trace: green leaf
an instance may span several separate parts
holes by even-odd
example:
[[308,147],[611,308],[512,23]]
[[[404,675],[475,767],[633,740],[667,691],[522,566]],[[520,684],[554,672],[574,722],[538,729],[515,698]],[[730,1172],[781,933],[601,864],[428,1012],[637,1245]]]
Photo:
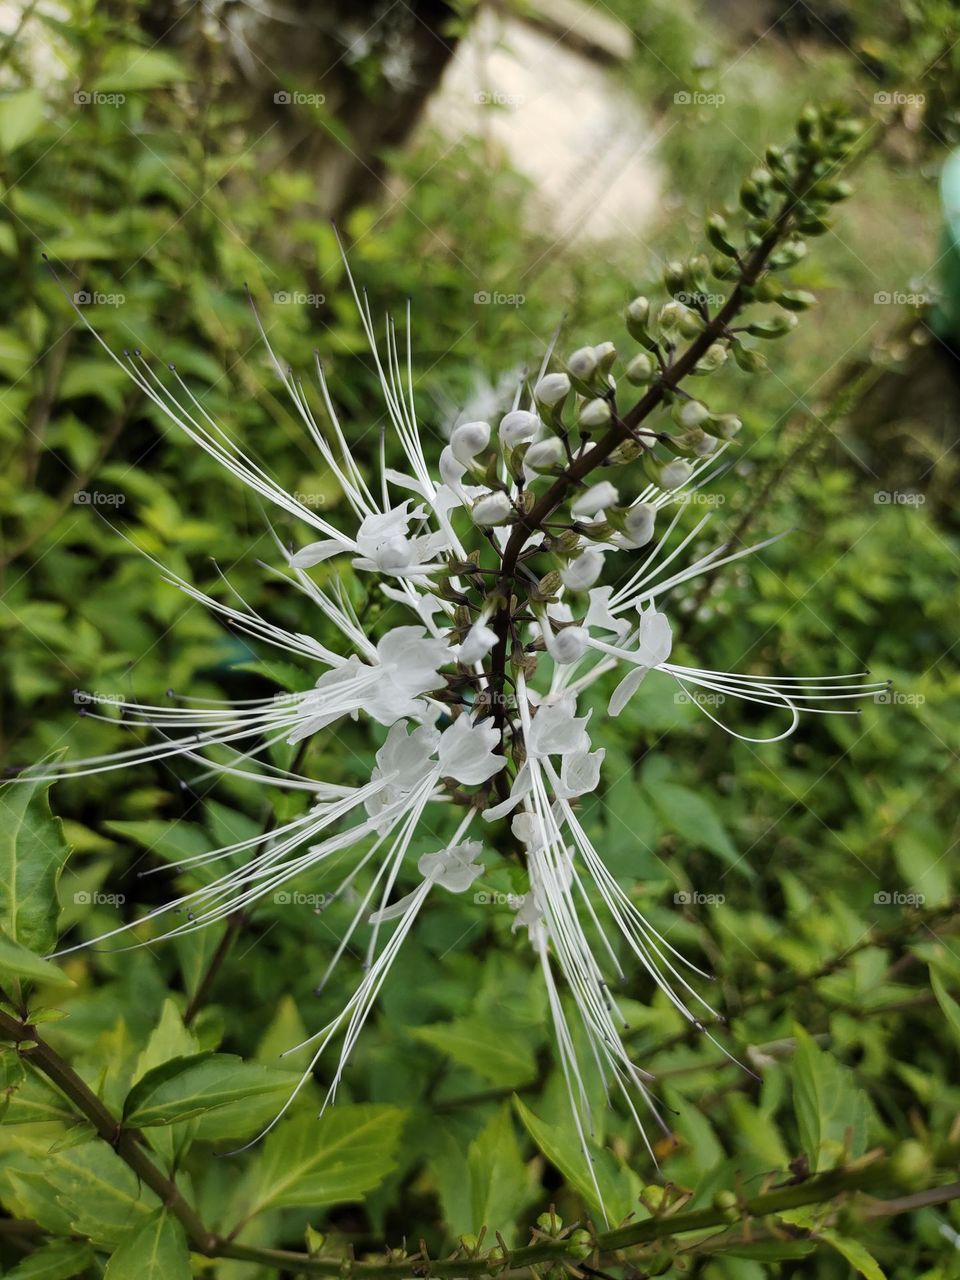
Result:
[[93,1252],[87,1244],[73,1241],[56,1241],[33,1252],[5,1274],[5,1280],[69,1280],[86,1269],[93,1262]]
[[794,1106],[801,1144],[808,1157],[813,1171],[836,1164],[849,1137],[851,1155],[861,1154],[865,1146],[866,1097],[856,1084],[852,1073],[829,1054],[821,1050],[813,1039],[798,1026],[795,1030],[797,1046],[793,1061]]
[[13,941],[0,928],[0,973],[60,987],[70,987],[75,985],[73,981],[65,975],[59,967],[46,960],[42,959],[33,952]]
[[960,1048],[960,1006],[947,991],[938,973],[931,967],[930,972],[931,987],[955,1042]]
[[243,1222],[271,1207],[317,1207],[359,1200],[378,1185],[395,1166],[395,1157],[407,1112],[399,1107],[371,1104],[345,1105],[328,1108],[319,1121],[295,1119],[282,1123],[266,1140],[262,1154],[251,1170],[239,1200],[243,1207]]
[[818,1233],[819,1237],[833,1248],[858,1272],[868,1280],[886,1280],[884,1273],[875,1259],[859,1241],[841,1236],[832,1230],[826,1229]]
[[484,1225],[491,1231],[504,1228],[515,1221],[528,1196],[528,1174],[517,1143],[511,1112],[508,1105],[503,1105],[469,1146],[467,1161],[471,1194],[471,1230],[476,1234]]
[[134,45],[114,47],[108,54],[107,65],[94,84],[94,90],[108,92],[129,92],[159,87],[188,77],[180,61],[170,54],[158,49],[147,49]]
[[534,1078],[536,1071],[534,1055],[528,1039],[522,1032],[494,1025],[483,1019],[469,1016],[446,1023],[412,1028],[410,1034],[436,1048],[460,1065],[468,1067],[495,1085],[512,1087],[522,1085]]
[[291,1087],[290,1074],[245,1061],[235,1055],[215,1054],[197,1054],[174,1058],[151,1069],[131,1089],[124,1103],[124,1121],[139,1128],[176,1123],[222,1108],[231,1103],[265,1094],[288,1095]]
[[43,97],[39,90],[27,89],[9,95],[0,100],[0,151],[9,154],[35,135],[43,124]]
[[56,884],[69,854],[69,849],[63,838],[60,820],[52,817],[47,798],[48,783],[24,781],[4,789],[0,796],[0,925],[11,940],[42,955],[50,952],[56,944],[59,909]]
[[122,1242],[108,1261],[104,1274],[104,1280],[190,1280],[191,1270],[187,1245],[183,1229],[179,1222],[166,1210],[160,1210]]
[[589,1205],[612,1225],[618,1224],[636,1210],[640,1187],[639,1180],[608,1150],[589,1143],[585,1154],[573,1128],[565,1130],[553,1125],[547,1125],[515,1095],[513,1103],[532,1140],[550,1162],[581,1195]]
[[749,877],[754,874],[747,859],[741,857],[711,804],[700,794],[690,788],[674,783],[660,781],[648,788],[649,796],[664,825],[694,845],[708,849],[737,871]]

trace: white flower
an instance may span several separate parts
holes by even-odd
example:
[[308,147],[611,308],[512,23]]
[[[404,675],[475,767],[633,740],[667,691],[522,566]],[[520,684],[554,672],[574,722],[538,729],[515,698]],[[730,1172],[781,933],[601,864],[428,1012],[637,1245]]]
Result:
[[596,790],[599,783],[602,764],[605,757],[605,749],[599,749],[593,752],[568,753],[562,757],[559,794],[568,799],[591,793]]
[[570,392],[571,386],[570,379],[566,373],[558,372],[556,373],[548,374],[538,380],[534,388],[534,398],[538,403],[550,408],[554,407],[562,402]]
[[467,890],[483,872],[483,865],[478,861],[483,845],[477,841],[469,841],[435,853],[423,855],[418,862],[418,869],[425,879],[452,893],[461,893]]
[[596,582],[603,570],[604,560],[603,554],[596,548],[588,547],[575,559],[570,562],[560,571],[563,584],[571,590],[586,590]]
[[617,505],[619,501],[618,491],[610,481],[602,481],[593,485],[577,496],[571,505],[571,512],[575,518],[586,518],[595,516],[598,512]]
[[526,742],[528,758],[586,752],[591,746],[586,730],[590,715],[576,718],[576,698],[572,695],[567,695],[555,701],[541,705],[531,722],[531,729]]
[[465,467],[470,467],[476,456],[488,447],[491,436],[491,425],[484,421],[472,421],[456,427],[451,434],[449,446],[454,457]]
[[605,426],[610,422],[612,414],[611,406],[608,400],[602,397],[597,397],[585,403],[579,412],[579,420],[582,427],[589,429],[594,429]]
[[562,442],[556,437],[551,437],[531,444],[524,456],[523,463],[525,474],[528,480],[539,472],[552,470],[562,462],[565,455]]
[[470,629],[457,651],[457,661],[466,665],[472,665],[484,659],[496,643],[498,638],[497,633],[484,622],[478,620]]
[[504,755],[497,754],[496,749],[500,744],[500,731],[491,724],[472,724],[466,715],[461,715],[441,736],[438,747],[439,770],[442,777],[451,777],[463,785],[479,785],[501,770],[506,763]]
[[581,381],[588,381],[597,368],[598,360],[594,347],[583,347],[571,354],[567,361],[567,367],[571,375]]
[[501,419],[499,430],[500,439],[505,446],[513,448],[522,443],[533,440],[542,427],[541,421],[537,415],[529,411],[517,409],[507,414]]
[[653,536],[657,508],[652,503],[638,503],[630,508],[625,518],[622,546],[633,548],[639,548],[648,544]]
[[506,523],[516,516],[509,496],[501,491],[487,493],[475,501],[471,510],[471,516],[474,523],[480,528],[489,528]]
[[687,460],[678,458],[665,465],[662,469],[660,475],[661,486],[668,490],[674,490],[686,484],[693,475],[693,467]]
[[556,663],[563,665],[579,662],[587,650],[589,638],[587,631],[581,627],[572,626],[565,628],[549,637],[546,641],[547,651]]
[[695,400],[687,400],[676,410],[674,417],[680,427],[689,429],[700,426],[710,415],[709,409],[702,402]]

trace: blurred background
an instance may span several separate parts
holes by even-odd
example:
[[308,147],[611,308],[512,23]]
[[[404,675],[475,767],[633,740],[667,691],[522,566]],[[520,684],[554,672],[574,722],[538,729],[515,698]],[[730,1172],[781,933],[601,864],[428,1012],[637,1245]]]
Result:
[[[277,562],[272,535],[254,499],[155,413],[79,322],[40,258],[48,254],[66,291],[109,345],[177,365],[211,412],[281,483],[337,521],[337,491],[278,389],[243,290],[246,283],[278,355],[307,378],[317,349],[358,459],[371,458],[385,417],[332,225],[379,314],[411,307],[416,393],[424,438],[435,455],[455,422],[498,414],[560,326],[562,349],[623,338],[621,308],[637,292],[655,292],[665,262],[701,250],[704,215],[736,202],[739,183],[808,102],[840,98],[867,122],[870,144],[852,179],[857,194],[794,274],[820,301],[790,340],[773,345],[765,378],[719,377],[711,406],[743,417],[735,464],[713,493],[709,542],[747,543],[788,528],[792,534],[713,583],[680,589],[670,602],[685,659],[716,668],[826,673],[871,669],[894,686],[859,718],[811,718],[791,740],[762,748],[732,740],[654,679],[603,736],[611,781],[586,812],[610,866],[670,941],[716,972],[732,1048],[747,1051],[759,1079],[743,1075],[706,1042],[685,1040],[672,1010],[637,984],[630,1010],[639,1063],[663,1074],[678,1139],[663,1149],[665,1176],[696,1187],[708,1171],[783,1168],[798,1149],[787,1084],[796,1022],[837,1055],[859,1094],[871,1142],[946,1131],[957,1108],[956,1041],[929,989],[928,968],[960,986],[956,918],[959,677],[956,671],[960,292],[960,169],[949,160],[960,135],[960,14],[936,0],[647,0],[450,4],[437,0],[201,0],[0,4],[0,632],[0,754],[10,767],[65,749],[74,756],[125,745],[112,728],[78,716],[77,690],[160,702],[167,691],[251,697],[304,678],[255,652],[164,581],[142,552],[219,597],[224,573],[250,605],[296,630],[324,631],[257,562]],[[397,1168],[365,1205],[323,1211],[334,1240],[424,1235],[434,1246],[478,1225],[464,1186],[466,1154],[515,1089],[557,1126],[564,1105],[527,959],[508,940],[512,913],[447,903],[429,916],[395,970],[348,1086],[353,1099],[402,1103],[416,1114]],[[139,872],[258,829],[264,797],[166,765],[58,784],[52,798],[75,852],[61,882],[63,927],[90,938],[169,896],[176,872],[140,880]],[[197,1024],[207,1041],[247,1055],[273,1051],[328,1015],[339,993],[313,993],[344,922],[315,903],[264,904],[213,985]],[[127,955],[90,954],[70,961],[80,984],[56,1043],[85,1060],[117,1059],[155,1024],[166,993],[195,994],[217,937]],[[960,1216],[943,1207],[884,1230],[874,1248],[891,1277],[955,1277]],[[508,1237],[548,1202],[577,1196],[517,1126],[518,1173],[497,1219]],[[306,767],[334,783],[363,776],[377,744],[358,727],[312,746]],[[479,1040],[512,1036],[516,1052],[480,1066],[451,1031],[467,1019]],[[617,1175],[653,1179],[618,1116],[610,1120]],[[716,1258],[701,1274],[752,1280],[762,1264]],[[789,1273],[845,1278],[848,1262],[821,1255]],[[301,536],[271,512],[282,540]]]

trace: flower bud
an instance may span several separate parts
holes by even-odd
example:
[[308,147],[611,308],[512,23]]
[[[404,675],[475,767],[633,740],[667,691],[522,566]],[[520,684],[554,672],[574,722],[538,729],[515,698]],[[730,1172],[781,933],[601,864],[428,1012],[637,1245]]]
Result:
[[628,381],[635,385],[645,385],[653,380],[657,371],[657,365],[654,359],[645,352],[640,352],[630,361],[625,370]]
[[474,522],[478,527],[485,528],[492,527],[506,523],[513,519],[515,513],[510,499],[505,492],[494,492],[479,498],[474,504],[471,510],[471,516]]
[[674,260],[667,263],[663,271],[663,281],[668,293],[675,294],[684,290],[686,283],[686,274],[683,262]]
[[700,426],[710,415],[709,408],[698,400],[688,400],[675,406],[673,414],[674,419],[681,428],[688,429]]
[[536,414],[526,410],[517,409],[508,413],[500,420],[499,433],[502,443],[509,448],[513,448],[522,443],[532,440],[542,426],[541,420]]
[[567,367],[571,375],[580,381],[588,381],[596,372],[598,360],[594,347],[583,347],[572,353],[567,362]]
[[656,513],[656,507],[649,503],[639,503],[630,508],[624,520],[624,535],[634,547],[641,547],[647,544],[653,537]]
[[779,305],[790,311],[804,311],[815,305],[817,300],[813,293],[801,290],[784,291],[779,294],[776,300]]
[[564,586],[571,590],[587,590],[596,583],[602,571],[604,562],[603,554],[595,548],[589,547],[575,559],[570,562],[561,572],[561,579]]
[[682,303],[672,301],[663,305],[660,309],[657,316],[657,323],[661,331],[669,333],[679,330],[680,324],[687,309]]
[[697,374],[706,374],[711,373],[722,367],[727,358],[727,351],[722,343],[713,343],[707,350],[695,366],[693,372]]
[[595,398],[586,402],[581,409],[579,415],[579,422],[581,427],[589,429],[599,428],[608,424],[611,418],[611,408],[609,402],[603,398]]
[[588,646],[589,634],[583,627],[571,626],[556,633],[546,641],[547,652],[557,665],[565,665],[577,662],[582,658]]
[[797,316],[788,310],[768,317],[764,320],[751,323],[747,327],[747,332],[752,336],[770,339],[782,336],[797,326],[798,322]]
[[484,421],[474,421],[462,424],[454,429],[450,438],[450,448],[455,458],[467,468],[471,465],[476,455],[488,447],[491,434],[490,424]]
[[608,481],[602,481],[591,486],[576,498],[571,505],[571,512],[575,518],[595,516],[599,511],[618,505],[619,497],[618,492],[614,485]]
[[716,450],[719,444],[719,440],[714,436],[702,431],[699,434],[699,438],[692,449],[697,457],[706,457],[712,455]]
[[598,374],[603,375],[607,374],[610,370],[615,362],[617,353],[615,345],[610,341],[599,344],[594,347],[594,354],[597,360],[597,370]]
[[693,467],[689,462],[683,459],[674,459],[663,467],[660,474],[660,487],[666,490],[674,490],[687,483],[693,474]]
[[536,442],[530,445],[523,457],[523,465],[526,472],[531,473],[549,472],[562,462],[564,458],[564,449],[561,441],[556,437],[552,437]]
[[640,340],[646,336],[646,328],[650,310],[649,300],[643,296],[638,296],[629,303],[625,312],[625,319],[627,331],[633,339]]
[[742,421],[736,414],[724,414],[712,417],[709,425],[724,439],[729,440],[734,438],[742,428]]
[[728,237],[726,220],[720,214],[714,213],[709,216],[706,225],[706,234],[711,245],[724,255],[731,258],[737,258],[738,251]]
[[536,384],[534,388],[534,396],[538,404],[549,408],[553,408],[562,403],[570,391],[571,385],[568,374],[561,372],[544,375]]

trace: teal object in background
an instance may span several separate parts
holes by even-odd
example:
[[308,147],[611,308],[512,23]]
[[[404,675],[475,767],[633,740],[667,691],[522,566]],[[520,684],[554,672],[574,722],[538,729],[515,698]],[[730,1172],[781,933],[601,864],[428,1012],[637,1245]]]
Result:
[[938,267],[940,296],[931,314],[931,325],[939,337],[955,342],[960,341],[960,149],[952,153],[944,165],[940,183],[941,205],[943,213],[943,226],[941,252]]

